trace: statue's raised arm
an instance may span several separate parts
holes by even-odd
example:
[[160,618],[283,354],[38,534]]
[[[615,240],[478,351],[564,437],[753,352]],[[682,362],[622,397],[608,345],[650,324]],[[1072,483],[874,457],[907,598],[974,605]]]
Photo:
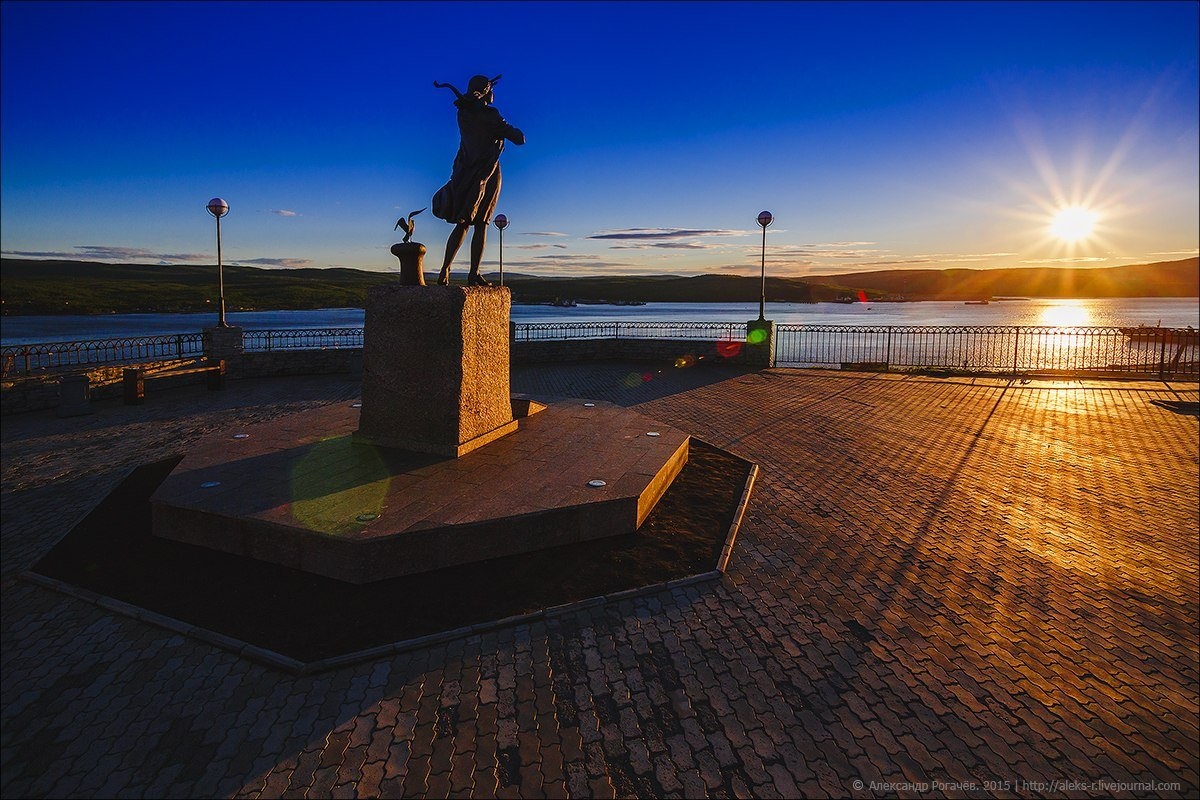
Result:
[[449,83],[440,83],[434,79],[433,84],[434,88],[448,88],[454,93],[457,99],[461,99],[464,95],[455,87]]

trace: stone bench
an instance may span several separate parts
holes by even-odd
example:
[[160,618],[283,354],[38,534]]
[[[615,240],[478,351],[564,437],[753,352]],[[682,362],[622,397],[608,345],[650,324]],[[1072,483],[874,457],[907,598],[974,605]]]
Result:
[[226,363],[224,359],[215,359],[200,365],[178,369],[172,369],[150,373],[143,367],[127,368],[123,370],[122,377],[124,403],[128,405],[143,404],[145,397],[145,383],[149,381],[193,375],[206,375],[208,390],[221,390],[225,388],[226,370]]

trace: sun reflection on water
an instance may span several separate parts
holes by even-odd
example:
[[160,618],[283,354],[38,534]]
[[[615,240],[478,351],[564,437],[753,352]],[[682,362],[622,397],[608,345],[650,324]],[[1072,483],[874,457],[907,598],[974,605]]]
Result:
[[1040,324],[1057,327],[1070,327],[1085,326],[1092,323],[1090,309],[1081,302],[1073,301],[1064,301],[1064,302],[1048,306],[1042,310]]

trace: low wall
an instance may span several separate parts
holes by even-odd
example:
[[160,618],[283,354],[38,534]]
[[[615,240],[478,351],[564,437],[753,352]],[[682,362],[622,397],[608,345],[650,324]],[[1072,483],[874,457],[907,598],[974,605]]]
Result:
[[230,364],[229,377],[261,377],[324,374],[344,374],[357,377],[361,376],[362,352],[361,348],[254,351],[241,353],[239,364]]
[[[39,374],[26,377],[5,378],[0,387],[0,415],[55,408],[59,403],[59,379],[64,375],[86,375],[89,380],[89,396],[94,399],[122,396],[122,371],[129,366],[142,366],[150,373],[174,367],[193,364],[196,358],[149,361],[138,364],[99,365],[78,370]],[[178,378],[164,379],[163,383],[168,386],[203,382],[204,376],[182,376]]]
[[[628,338],[545,340],[519,340],[513,343],[510,360],[515,364],[554,362],[616,360],[671,361],[686,359],[691,363],[747,363],[745,349],[739,341],[729,344],[703,340]],[[362,351],[359,347],[333,349],[289,349],[244,352],[227,360],[228,379],[327,374],[359,378],[362,370]],[[69,371],[6,379],[0,388],[0,415],[56,408],[59,403],[58,380],[65,374],[81,374],[81,371]],[[104,365],[82,370],[88,376],[90,397],[96,399],[122,396],[122,371],[129,366],[143,366],[150,374],[175,366],[195,363],[196,359],[175,359],[132,364]],[[147,384],[146,393],[150,398],[159,391],[180,386],[204,384],[208,376],[199,374],[157,379]]]
[[741,342],[723,343],[706,340],[631,338],[605,338],[601,339],[534,340],[519,340],[513,343],[510,356],[513,363],[533,363],[602,360],[674,360],[688,357],[698,361],[746,364],[745,348]]

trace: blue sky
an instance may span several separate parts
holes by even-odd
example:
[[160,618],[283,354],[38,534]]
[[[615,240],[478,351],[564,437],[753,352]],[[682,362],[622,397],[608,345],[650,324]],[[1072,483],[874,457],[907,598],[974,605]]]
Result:
[[[472,74],[501,74],[495,106],[529,138],[503,155],[506,269],[544,275],[643,273],[757,273],[761,234],[754,217],[769,208],[768,269],[783,276],[904,267],[1107,266],[1194,256],[1198,242],[1198,3],[572,3],[45,3],[3,2],[0,112],[0,248],[8,255],[177,263],[214,263],[216,239],[205,201],[221,195],[232,207],[222,226],[225,263],[394,270],[395,218],[423,206],[448,177],[458,139],[451,94],[432,80],[464,86]],[[1093,233],[1072,244],[1048,232],[1058,208],[1080,205],[1097,215]],[[417,218],[417,239],[428,246],[427,269],[437,268],[450,226],[426,212]],[[493,228],[486,259],[494,269],[498,242]]]

